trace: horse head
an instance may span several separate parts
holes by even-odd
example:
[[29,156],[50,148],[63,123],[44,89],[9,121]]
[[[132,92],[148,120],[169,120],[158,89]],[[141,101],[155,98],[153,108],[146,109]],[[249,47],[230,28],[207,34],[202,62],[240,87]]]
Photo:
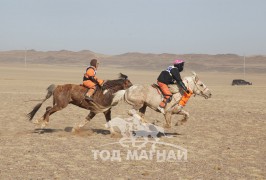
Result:
[[132,86],[132,84],[126,75],[125,75],[121,73],[119,75],[119,79],[105,81],[102,87],[100,87],[100,90],[95,93],[93,98],[96,103],[92,102],[89,103],[96,105],[95,106],[100,109],[104,109],[105,107],[110,105],[113,106],[117,105],[123,98],[124,96],[125,90]]
[[199,95],[204,97],[206,99],[211,98],[212,94],[208,87],[199,79],[198,75],[194,72],[192,72],[192,76],[188,77],[185,77],[184,80],[186,84],[187,82],[187,86],[188,86],[190,90],[192,90],[195,95]]
[[121,73],[119,75],[119,79],[113,80],[107,80],[103,85],[103,90],[108,90],[110,89],[115,91],[128,89],[130,87],[133,85],[129,79],[128,80],[128,76]]
[[127,89],[133,85],[130,80],[129,80],[127,75],[120,73],[119,76],[120,74],[119,78],[123,80],[123,88],[126,89]]

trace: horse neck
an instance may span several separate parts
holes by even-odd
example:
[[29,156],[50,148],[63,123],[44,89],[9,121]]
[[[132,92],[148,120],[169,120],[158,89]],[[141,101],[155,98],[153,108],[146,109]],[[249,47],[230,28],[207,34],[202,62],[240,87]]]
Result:
[[184,79],[184,83],[189,89],[193,91],[195,87],[195,85],[193,77],[185,77]]
[[115,93],[120,90],[123,90],[124,89],[123,84],[123,80],[121,79],[117,79],[119,80],[110,80],[105,83],[105,88],[106,86],[105,90],[106,90],[110,93]]
[[[123,86],[123,80],[119,81],[120,80],[108,80],[110,81],[106,81],[103,87],[104,88],[99,91],[98,90],[94,96],[94,101],[99,105],[102,107],[110,107],[113,101],[114,95],[117,91],[124,89]],[[108,92],[105,92],[106,91]]]

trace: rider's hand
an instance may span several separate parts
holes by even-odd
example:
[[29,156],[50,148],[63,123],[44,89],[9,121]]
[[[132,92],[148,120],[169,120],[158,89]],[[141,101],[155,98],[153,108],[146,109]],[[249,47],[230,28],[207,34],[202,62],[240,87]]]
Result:
[[194,94],[192,93],[194,92],[189,89],[187,89],[186,92],[188,94]]

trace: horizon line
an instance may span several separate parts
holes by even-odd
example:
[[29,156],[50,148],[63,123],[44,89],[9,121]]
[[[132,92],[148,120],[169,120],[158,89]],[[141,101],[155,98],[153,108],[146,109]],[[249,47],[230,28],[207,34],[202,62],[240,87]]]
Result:
[[128,54],[151,54],[160,55],[164,54],[175,55],[213,55],[211,56],[220,55],[233,55],[246,57],[257,56],[266,56],[266,54],[245,54],[241,55],[236,53],[229,53],[231,52],[225,53],[177,53],[171,53],[167,52],[161,53],[143,52],[134,51],[117,54],[106,54],[98,52],[95,52],[87,49],[77,50],[78,51],[65,49],[57,50],[44,50],[28,49],[24,48],[26,49],[20,49],[4,50],[0,50],[0,52],[4,52],[19,51],[28,51],[45,52],[43,53],[50,52],[57,52],[64,51],[78,53],[84,51],[88,51],[97,54],[109,56],[114,56]]

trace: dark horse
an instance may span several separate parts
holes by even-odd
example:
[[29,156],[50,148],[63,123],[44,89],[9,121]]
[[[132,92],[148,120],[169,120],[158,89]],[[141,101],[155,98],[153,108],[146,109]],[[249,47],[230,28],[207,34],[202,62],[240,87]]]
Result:
[[44,127],[48,124],[49,120],[49,116],[58,111],[61,110],[71,103],[82,108],[90,110],[89,114],[84,121],[83,121],[77,126],[73,128],[74,131],[79,129],[85,125],[89,121],[98,113],[104,113],[107,122],[111,120],[111,107],[116,105],[123,97],[126,89],[132,86],[132,84],[126,75],[120,73],[119,79],[115,80],[110,80],[106,81],[102,87],[98,87],[93,97],[93,101],[89,101],[85,100],[84,94],[87,92],[87,88],[81,85],[68,84],[62,85],[50,85],[47,89],[48,93],[43,101],[35,106],[32,111],[28,115],[30,122],[36,113],[40,108],[45,101],[53,95],[53,107],[50,106],[46,108],[46,111],[41,119],[36,122],[43,125],[41,126]]

